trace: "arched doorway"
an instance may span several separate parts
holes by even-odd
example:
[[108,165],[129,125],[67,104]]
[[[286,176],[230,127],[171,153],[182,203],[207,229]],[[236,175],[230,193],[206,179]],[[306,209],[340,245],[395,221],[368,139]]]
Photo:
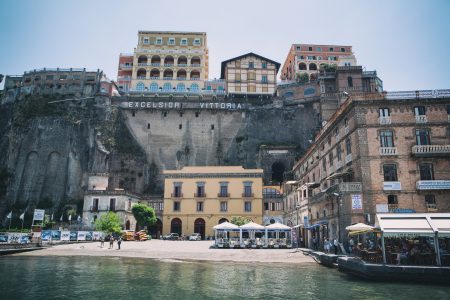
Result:
[[163,227],[162,221],[159,219],[157,219],[155,223],[153,225],[148,228],[149,235],[153,236],[151,237],[154,238],[159,239],[159,238],[162,233]]
[[275,162],[272,166],[272,184],[278,184],[282,182],[283,182],[283,176],[285,171],[285,167],[283,163],[279,162]]
[[200,233],[203,241],[205,238],[205,220],[201,218],[199,218],[195,220],[194,225],[194,233]]
[[219,224],[226,222],[229,222],[229,220],[225,218],[221,218],[218,223]]
[[182,221],[178,218],[174,218],[171,222],[171,228],[170,233],[178,233],[181,237],[182,231]]
[[125,225],[125,229],[128,230],[130,230],[130,222],[131,221],[127,220]]

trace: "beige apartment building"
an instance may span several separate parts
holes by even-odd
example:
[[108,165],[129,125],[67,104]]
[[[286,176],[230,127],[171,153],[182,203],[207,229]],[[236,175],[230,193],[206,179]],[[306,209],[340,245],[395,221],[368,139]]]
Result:
[[296,80],[297,74],[304,73],[308,74],[311,79],[316,79],[316,75],[319,71],[321,64],[333,64],[337,66],[355,66],[357,63],[356,59],[352,51],[352,46],[334,45],[295,44],[292,44],[290,48],[281,71],[281,80],[285,80],[292,81]]
[[276,93],[277,81],[277,74],[281,64],[253,53],[248,53],[222,62],[221,67],[221,79],[225,80],[227,93],[235,95],[258,96],[260,95],[271,96]]
[[319,246],[323,245],[323,238],[337,238],[344,243],[348,237],[344,227],[359,222],[374,224],[375,213],[392,212],[450,212],[450,93],[447,89],[435,91],[421,91],[354,94],[346,98],[341,106],[317,135],[311,147],[293,168],[294,180],[290,182],[285,198],[286,218],[295,219],[298,215],[300,231],[306,241],[311,242],[312,237],[318,237]]
[[180,170],[167,170],[163,171],[165,179],[164,192],[163,233],[167,234],[172,232],[187,236],[196,233],[200,233],[203,239],[209,236],[214,236],[213,226],[226,221],[230,221],[235,216],[243,216],[259,224],[262,223],[263,210],[262,185],[263,169],[245,169],[240,166],[209,166],[207,167],[185,167]]
[[[200,92],[203,88],[203,82],[208,79],[209,67],[209,57],[207,43],[207,37],[205,32],[183,32],[161,31],[138,31],[138,44],[134,51],[133,63],[127,65],[132,68],[131,83],[131,91],[170,92],[176,93],[195,92]],[[119,61],[119,73],[123,63]]]

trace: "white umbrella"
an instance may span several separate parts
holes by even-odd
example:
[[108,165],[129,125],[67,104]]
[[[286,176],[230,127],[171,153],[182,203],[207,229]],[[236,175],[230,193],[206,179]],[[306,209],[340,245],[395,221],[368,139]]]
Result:
[[229,222],[224,222],[214,226],[213,229],[218,230],[226,230],[236,229],[240,228],[236,225]]
[[261,230],[265,229],[265,227],[259,224],[252,222],[245,224],[240,226],[239,228],[249,230]]
[[369,231],[374,229],[374,227],[366,224],[360,223],[356,223],[358,224],[351,225],[346,227],[346,230],[349,231]]

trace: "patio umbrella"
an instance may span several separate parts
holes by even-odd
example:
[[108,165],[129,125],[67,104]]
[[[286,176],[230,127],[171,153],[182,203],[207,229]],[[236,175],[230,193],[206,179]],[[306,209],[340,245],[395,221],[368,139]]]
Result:
[[346,227],[346,230],[349,231],[370,231],[374,229],[374,227],[366,224],[360,223],[356,223],[358,224],[351,225]]

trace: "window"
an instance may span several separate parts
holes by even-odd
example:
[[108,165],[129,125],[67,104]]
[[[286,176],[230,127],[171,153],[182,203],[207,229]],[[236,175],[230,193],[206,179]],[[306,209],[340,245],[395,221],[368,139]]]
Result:
[[262,65],[262,69],[267,69],[267,63],[263,62]]
[[220,188],[219,197],[227,197],[229,196],[228,191],[228,182],[220,182]]
[[110,205],[109,210],[114,212],[116,209],[116,199],[114,198],[110,198]]
[[341,144],[338,144],[337,147],[337,160],[340,161],[342,160],[342,153]]
[[334,52],[334,48],[332,47],[330,47],[329,50],[330,52]]
[[227,212],[227,202],[222,202],[224,201],[220,202],[220,211],[223,212]]
[[235,63],[235,67],[238,68],[242,67],[241,66],[241,62],[240,61],[236,61]]
[[174,187],[172,197],[176,197],[177,198],[182,197],[182,183],[180,182],[174,182],[173,185],[173,189]]
[[163,112],[163,117],[167,117],[167,112]]
[[132,116],[135,117],[135,111],[132,111]]
[[98,198],[94,198],[93,200],[92,209],[93,212],[97,212],[99,207],[99,200]]
[[301,46],[297,46],[296,49],[297,51],[301,51]]
[[419,165],[420,176],[420,180],[434,180],[433,164],[431,163],[423,163]]
[[324,157],[322,161],[322,168],[325,173],[326,170],[326,157]]
[[214,130],[214,124],[211,124],[211,130]]
[[173,38],[169,38],[168,43],[168,45],[175,45],[175,39]]
[[262,75],[262,83],[268,83],[267,75]]
[[205,183],[203,182],[197,182],[197,188],[196,197],[205,197]]
[[182,124],[179,124],[179,128],[181,131],[182,128]]
[[144,44],[149,44],[149,38],[144,38],[143,43]]
[[136,91],[143,91],[145,90],[145,86],[144,83],[140,82],[136,85]]
[[147,129],[150,129],[150,123],[147,124]]
[[317,47],[316,50],[317,51],[319,52],[322,51],[321,47]]
[[420,116],[425,115],[425,107],[423,106],[415,106],[414,109],[414,115],[416,116]]
[[349,138],[347,138],[345,144],[346,142],[346,151],[347,155],[350,154],[351,154],[351,139]]
[[203,202],[197,202],[196,207],[198,212],[202,212],[203,210]]
[[338,139],[339,137],[339,129],[337,126],[335,129],[335,138]]
[[391,213],[392,211],[393,210],[398,208],[398,202],[397,195],[388,195],[388,209]]
[[251,201],[245,201],[244,206],[244,207],[245,212],[251,212],[252,208],[251,203],[252,205]]
[[333,152],[332,150],[329,154],[329,165],[332,166],[333,166]]
[[181,39],[180,45],[184,45],[183,46],[187,45],[187,39]]
[[236,81],[238,81],[238,83],[241,79],[241,75],[242,74],[239,73],[235,74]]
[[252,191],[252,182],[244,182],[244,191],[243,196],[246,197],[251,197],[253,196]]
[[419,145],[430,145],[431,143],[429,134],[429,130],[421,129],[416,129],[415,133],[416,137],[416,144]]
[[397,181],[397,176],[396,165],[394,164],[385,164],[383,165],[384,181],[390,182],[391,181]]
[[380,141],[381,147],[394,147],[393,134],[394,133],[390,130],[384,130],[380,132]]
[[157,38],[156,41],[157,46],[158,45],[162,45],[162,38]]
[[312,47],[308,47],[308,51],[312,51],[314,49]]
[[198,118],[199,116],[199,112],[195,112],[195,117]]
[[200,45],[201,43],[199,38],[195,38],[197,39],[194,39],[193,44],[194,45]]
[[435,196],[433,195],[425,195],[425,202],[428,209],[435,209],[437,208],[436,203]]
[[46,78],[46,80],[53,80],[54,76],[52,75],[47,75]]
[[[67,79],[67,75],[60,75],[59,78],[59,80],[66,80]],[[28,79],[30,80],[29,77]]]
[[250,61],[248,67],[251,69],[255,68],[254,67],[254,62]]
[[179,201],[175,201],[174,203],[173,201],[173,211],[180,211],[181,207],[181,205]]
[[345,118],[344,121],[344,127],[347,128],[349,124],[348,122],[348,118]]
[[328,138],[327,142],[330,147],[331,144],[331,136],[328,136]]
[[348,79],[348,87],[353,87],[353,80],[351,76],[348,76],[347,81]]
[[379,117],[389,117],[390,115],[390,113],[389,108],[379,108]]
[[249,72],[247,76],[248,78],[248,80],[255,80],[255,73],[253,72]]
[[341,52],[345,52],[345,48],[341,48]]

